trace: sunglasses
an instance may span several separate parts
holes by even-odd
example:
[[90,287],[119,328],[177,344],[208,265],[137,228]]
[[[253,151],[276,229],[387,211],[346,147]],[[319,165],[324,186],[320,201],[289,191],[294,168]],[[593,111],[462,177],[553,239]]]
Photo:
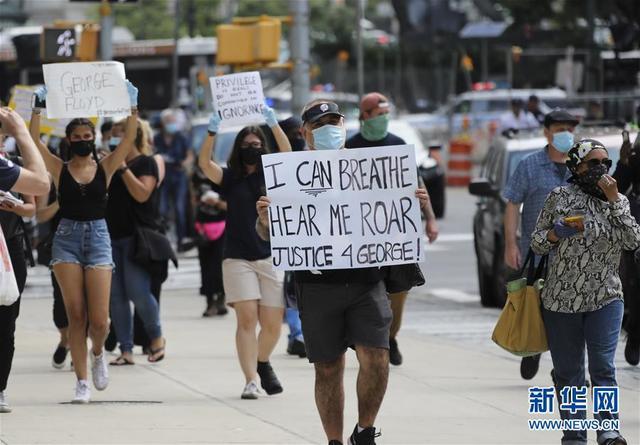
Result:
[[596,167],[600,165],[605,165],[609,170],[612,166],[612,160],[607,158],[603,159],[591,159],[587,161],[586,160],[587,165],[591,168]]

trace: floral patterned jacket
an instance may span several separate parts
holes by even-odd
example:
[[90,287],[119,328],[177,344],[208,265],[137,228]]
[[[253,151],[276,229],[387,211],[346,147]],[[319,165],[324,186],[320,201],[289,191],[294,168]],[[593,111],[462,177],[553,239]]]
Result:
[[[595,311],[615,300],[623,298],[622,287],[618,272],[622,250],[636,250],[640,245],[640,227],[630,213],[628,198],[621,194],[616,202],[606,202],[585,193],[576,184],[555,188],[549,195],[539,216],[533,233],[531,246],[535,253],[542,255],[550,253],[550,268],[542,292],[542,302],[545,309],[556,312],[571,313]],[[547,239],[547,234],[557,221],[564,217],[583,215],[585,230],[569,238],[562,239],[554,244]]]

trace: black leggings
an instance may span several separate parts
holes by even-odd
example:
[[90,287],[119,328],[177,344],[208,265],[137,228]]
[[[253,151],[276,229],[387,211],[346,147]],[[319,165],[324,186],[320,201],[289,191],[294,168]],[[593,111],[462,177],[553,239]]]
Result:
[[625,329],[632,340],[640,343],[640,265],[634,261],[634,252],[623,251],[622,255],[620,272],[623,288],[627,317],[626,315]]
[[53,288],[53,320],[56,328],[61,329],[67,328],[69,325],[63,298],[61,290],[53,272],[51,272],[51,281]]
[[223,237],[215,241],[209,241],[198,247],[198,256],[200,265],[201,283],[200,294],[204,296],[211,297],[215,294],[220,294],[224,293],[222,277],[222,263]]
[[[0,392],[6,389],[8,379],[11,369],[15,348],[14,344],[16,321],[19,315],[20,307],[20,297],[12,306],[0,306]],[[21,235],[6,240],[20,295],[22,294],[26,281],[27,273],[23,237]]]

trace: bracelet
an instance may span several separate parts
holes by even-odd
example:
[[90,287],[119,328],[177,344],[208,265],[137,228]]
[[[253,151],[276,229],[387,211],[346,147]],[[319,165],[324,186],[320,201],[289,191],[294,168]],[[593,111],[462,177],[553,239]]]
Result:
[[208,130],[207,131],[210,136],[214,136],[218,133],[213,131]]
[[122,173],[123,173],[128,170],[129,170],[129,166],[126,166],[121,168],[118,170]]
[[40,115],[42,110],[41,108],[32,108],[32,113],[38,115]]

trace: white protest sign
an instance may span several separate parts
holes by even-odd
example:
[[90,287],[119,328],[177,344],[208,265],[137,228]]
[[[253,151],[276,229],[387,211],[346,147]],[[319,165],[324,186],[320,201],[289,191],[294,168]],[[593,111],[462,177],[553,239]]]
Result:
[[125,72],[124,65],[119,62],[107,61],[109,62],[60,63],[43,65],[44,78],[47,89],[47,118],[69,118],[94,116],[103,117],[114,117],[124,115],[129,115],[131,106],[125,81]]
[[212,94],[214,111],[218,113],[222,120],[222,125],[227,126],[237,126],[263,123],[262,109],[264,105],[264,95],[260,76],[259,72],[247,72],[214,77],[210,77],[210,83]]
[[281,270],[312,270],[357,268],[420,262],[423,257],[423,231],[418,200],[414,195],[418,187],[414,146],[410,145],[328,151],[289,152],[265,155],[262,159],[267,194],[270,198],[269,219],[273,268]]

